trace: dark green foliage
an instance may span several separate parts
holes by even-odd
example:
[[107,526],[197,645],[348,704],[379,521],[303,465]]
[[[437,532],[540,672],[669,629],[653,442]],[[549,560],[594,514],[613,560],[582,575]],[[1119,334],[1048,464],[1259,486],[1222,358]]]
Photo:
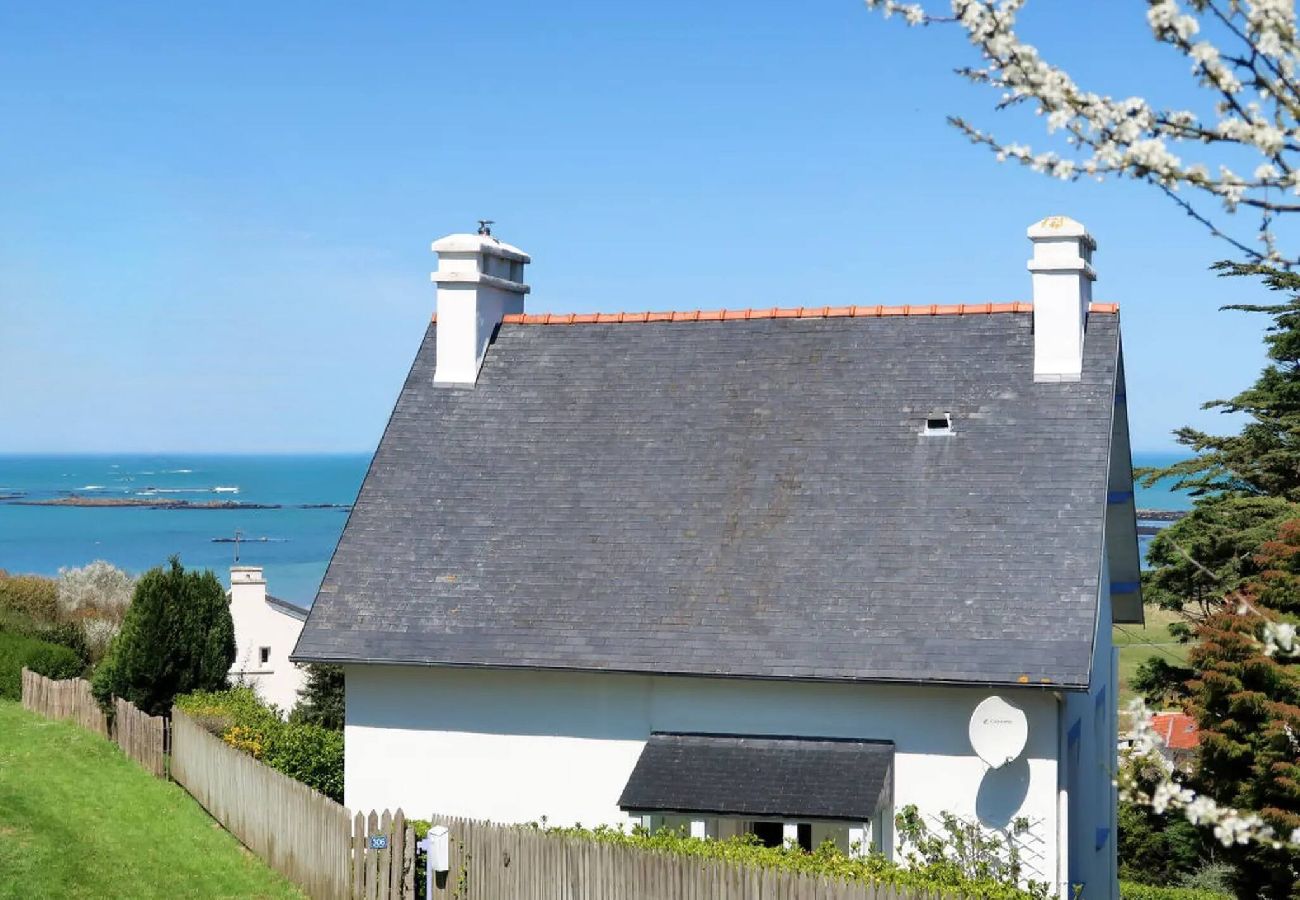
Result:
[[1235,304],[1224,308],[1265,314],[1273,319],[1264,337],[1269,363],[1254,384],[1231,399],[1208,401],[1204,408],[1245,414],[1247,422],[1239,434],[1219,437],[1186,426],[1175,432],[1178,441],[1195,452],[1196,457],[1168,468],[1143,472],[1144,482],[1150,484],[1162,477],[1175,477],[1177,485],[1198,495],[1255,496],[1277,497],[1300,503],[1300,293],[1300,274],[1260,266],[1224,262],[1214,266],[1225,276],[1258,276],[1269,290],[1291,293],[1284,302],[1270,305]]
[[176,707],[233,747],[254,756],[274,768],[341,803],[343,790],[344,740],[342,732],[307,723],[286,723],[248,687],[236,687],[225,691],[199,692],[176,698]]
[[331,730],[342,731],[344,724],[345,702],[345,683],[343,666],[313,664],[307,666],[307,681],[299,696],[299,700],[290,717],[292,722],[318,725]]
[[1213,850],[1206,835],[1180,815],[1158,815],[1147,805],[1120,801],[1118,808],[1118,841],[1119,875],[1121,879],[1153,885],[1170,885],[1179,883],[1182,878],[1197,873]]
[[168,715],[174,696],[196,690],[219,690],[227,685],[227,673],[235,658],[233,626],[225,590],[211,571],[186,571],[175,556],[167,566],[146,571],[137,584],[120,633],[113,639],[107,654],[94,676],[94,692],[102,704],[115,695],[128,700],[151,715]]
[[67,648],[30,637],[0,631],[0,698],[14,700],[21,699],[21,671],[24,666],[47,677],[59,679],[75,677],[81,674],[84,669],[83,661]]
[[1215,608],[1226,594],[1261,570],[1254,557],[1262,544],[1276,535],[1282,523],[1300,515],[1300,505],[1275,497],[1202,499],[1189,515],[1161,531],[1152,540],[1147,556],[1151,569],[1143,574],[1143,599],[1167,609],[1182,611],[1198,621]]
[[262,758],[268,765],[341,803],[343,798],[344,748],[344,737],[341,731],[332,730],[313,724],[282,724],[269,733]]

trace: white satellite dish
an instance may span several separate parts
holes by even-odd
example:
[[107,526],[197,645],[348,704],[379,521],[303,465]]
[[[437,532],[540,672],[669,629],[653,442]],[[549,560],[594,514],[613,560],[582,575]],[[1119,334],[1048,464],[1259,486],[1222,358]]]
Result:
[[1016,759],[1023,753],[1027,742],[1028,732],[1027,719],[1024,712],[998,696],[990,696],[981,702],[972,713],[969,725],[969,737],[972,748],[977,755],[992,768],[999,768]]

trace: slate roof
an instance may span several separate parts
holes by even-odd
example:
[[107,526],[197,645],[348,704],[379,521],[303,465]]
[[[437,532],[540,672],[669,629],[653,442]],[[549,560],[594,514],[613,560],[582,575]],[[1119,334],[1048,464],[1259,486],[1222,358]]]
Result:
[[[1032,378],[1032,317],[1017,307],[992,314],[811,317],[561,325],[528,324],[525,316],[501,326],[473,387],[434,386],[436,323],[427,331],[292,658],[304,661],[545,668],[824,680],[1087,686],[1096,616],[1119,328],[1111,311],[1090,314],[1081,382],[1036,384]],[[921,435],[927,415],[951,411],[954,435]]]
[[865,821],[871,819],[881,804],[891,800],[894,743],[846,739],[799,738],[652,732],[618,801],[621,809],[638,812],[708,813],[768,817]]
[[301,621],[305,621],[308,615],[309,610],[292,602],[269,595],[266,595],[266,601],[268,605],[277,610]]

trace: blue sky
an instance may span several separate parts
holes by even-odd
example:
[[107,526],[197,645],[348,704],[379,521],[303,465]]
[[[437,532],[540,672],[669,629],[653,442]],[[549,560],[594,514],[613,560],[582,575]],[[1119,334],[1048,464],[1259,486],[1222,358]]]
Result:
[[[1029,299],[1027,224],[1047,214],[1067,213],[1086,223],[1099,241],[1097,299],[1121,302],[1135,447],[1164,450],[1178,424],[1230,425],[1198,404],[1245,386],[1262,365],[1259,318],[1215,311],[1223,303],[1260,298],[1251,283],[1217,280],[1206,267],[1229,252],[1151,191],[1135,185],[1060,184],[996,163],[943,123],[953,111],[1017,137],[1039,133],[991,110],[993,97],[950,74],[973,58],[956,32],[907,29],[865,11],[858,2],[663,2],[655,4],[416,3],[4,4],[0,13],[0,295],[0,451],[370,451],[375,445],[434,305],[432,239],[493,217],[498,235],[532,253],[530,310],[568,311]],[[1139,4],[1041,4],[1030,35],[1098,89],[1126,95],[1165,85],[1175,101],[1184,66],[1150,39]]]

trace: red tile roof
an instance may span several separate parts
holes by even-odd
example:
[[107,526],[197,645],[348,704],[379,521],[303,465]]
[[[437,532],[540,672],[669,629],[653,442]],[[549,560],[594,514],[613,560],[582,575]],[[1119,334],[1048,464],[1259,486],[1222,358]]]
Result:
[[[566,314],[551,313],[531,314],[509,314],[503,317],[503,324],[553,325],[720,321],[797,318],[815,318],[974,315],[1032,312],[1033,304],[1023,302],[1001,303],[935,305],[908,305],[896,306],[866,305],[755,309],[727,309],[711,310]],[[1117,303],[1091,303],[1090,312],[1101,314],[1117,314],[1119,307]]]
[[1160,712],[1152,714],[1152,726],[1165,744],[1171,750],[1192,750],[1199,744],[1199,731],[1196,721],[1189,715],[1179,712]]

